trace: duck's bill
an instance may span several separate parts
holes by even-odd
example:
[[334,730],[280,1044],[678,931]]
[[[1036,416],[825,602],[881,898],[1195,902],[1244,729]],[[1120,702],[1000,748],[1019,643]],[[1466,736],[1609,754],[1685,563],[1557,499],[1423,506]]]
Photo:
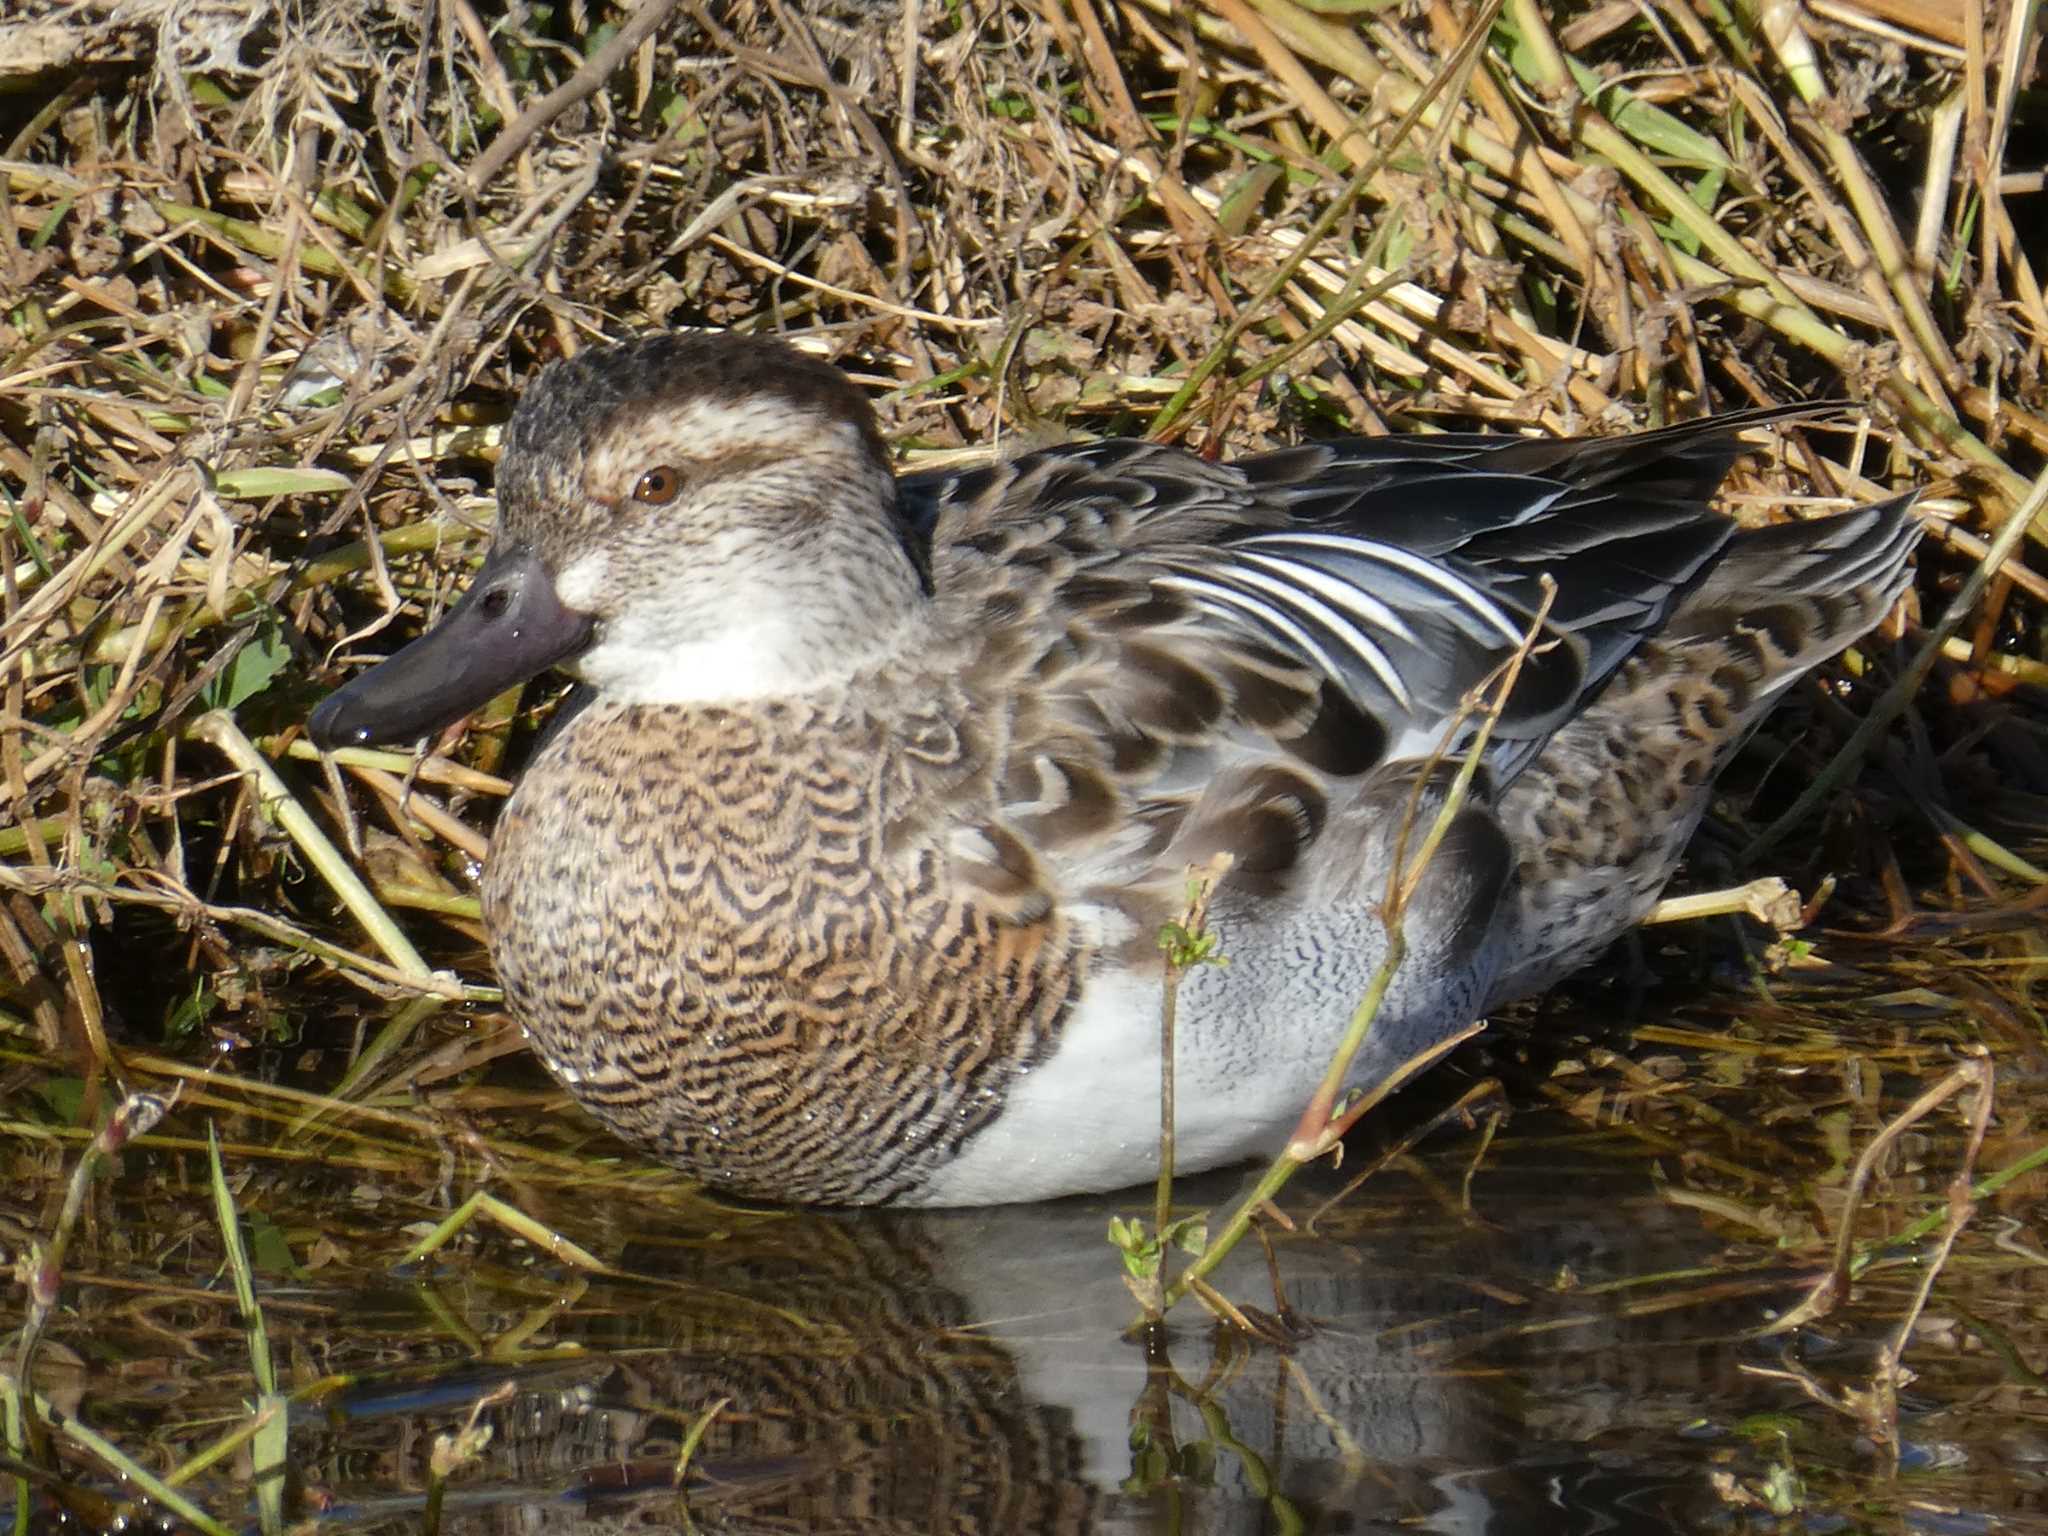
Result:
[[563,606],[540,559],[527,550],[494,548],[467,594],[433,630],[330,695],[310,716],[308,732],[321,749],[418,740],[459,720],[501,692],[582,651],[594,635],[595,619]]

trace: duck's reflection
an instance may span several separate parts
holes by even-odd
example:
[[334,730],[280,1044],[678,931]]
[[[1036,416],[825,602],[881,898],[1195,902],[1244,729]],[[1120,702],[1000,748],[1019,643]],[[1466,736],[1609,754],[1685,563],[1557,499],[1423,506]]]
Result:
[[[450,1500],[463,1529],[581,1531],[680,1526],[685,1506],[707,1530],[863,1532],[1565,1531],[1608,1523],[1567,1517],[1559,1490],[1598,1471],[1569,1447],[1600,1437],[1667,1388],[1674,1430],[1731,1349],[1673,1340],[1728,1337],[1728,1320],[1669,1313],[1631,1321],[1623,1305],[1556,1291],[1559,1276],[1614,1277],[1680,1261],[1702,1245],[1696,1225],[1643,1196],[1591,1219],[1501,1227],[1460,1212],[1438,1196],[1344,1215],[1342,1239],[1277,1232],[1274,1265],[1250,1242],[1217,1272],[1217,1288],[1265,1320],[1274,1339],[1253,1339],[1185,1303],[1164,1330],[1145,1335],[1105,1233],[1110,1215],[1141,1210],[1140,1195],[953,1214],[789,1214],[724,1242],[666,1242],[654,1234],[625,1253],[628,1266],[689,1287],[681,1292],[597,1283],[560,1331],[589,1357],[517,1372],[518,1394],[491,1412],[497,1437],[484,1467]],[[671,1488],[680,1445],[715,1403],[681,1495]],[[444,1417],[489,1385],[473,1372],[441,1382]],[[1189,1184],[1190,1203],[1224,1204],[1236,1179]],[[351,1404],[360,1431],[398,1406],[388,1398]],[[1568,1439],[1530,1434],[1543,1419],[1571,1424]],[[1612,1497],[1641,1501],[1642,1478],[1630,1473]],[[1673,1528],[1647,1514],[1621,1523],[1632,1530]]]

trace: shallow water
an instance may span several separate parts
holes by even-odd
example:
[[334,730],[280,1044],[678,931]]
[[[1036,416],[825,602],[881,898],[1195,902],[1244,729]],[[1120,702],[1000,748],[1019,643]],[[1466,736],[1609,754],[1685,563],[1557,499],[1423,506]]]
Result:
[[[1447,1124],[1317,1214],[1374,1153],[1361,1137],[1342,1173],[1313,1169],[1282,1200],[1295,1229],[1241,1249],[1218,1280],[1267,1336],[1218,1325],[1190,1302],[1148,1338],[1103,1233],[1110,1213],[1147,1214],[1148,1195],[949,1214],[741,1212],[697,1204],[677,1182],[630,1166],[494,1163],[454,1115],[441,1145],[276,1137],[247,1106],[216,1106],[289,1416],[290,1508],[330,1530],[422,1531],[431,1443],[474,1417],[492,1437],[448,1482],[440,1529],[457,1533],[699,1528],[743,1532],[1986,1531],[2048,1529],[2048,1255],[2040,1252],[2042,1174],[2027,1173],[1981,1203],[1906,1345],[1899,1470],[1855,1410],[1932,1254],[1931,1237],[1904,1244],[1862,1275],[1847,1306],[1782,1336],[1764,1333],[1819,1277],[1853,1160],[1907,1099],[1940,1077],[1976,1024],[1895,966],[1712,989],[1698,1004],[1615,1028],[1609,996],[1459,1056],[1381,1125],[1382,1141],[1497,1068],[1510,1114]],[[246,1419],[253,1392],[247,1342],[221,1262],[197,1105],[180,1108],[100,1186],[73,1248],[40,1382],[58,1403],[159,1474]],[[53,1139],[61,1085],[21,1057],[8,1076],[9,1249],[52,1222],[77,1142]],[[1940,1208],[1966,1142],[1963,1093],[1895,1141],[1853,1221],[1869,1244]],[[615,1268],[593,1275],[480,1220],[431,1258],[393,1269],[392,1254],[474,1188],[485,1187]],[[93,1529],[121,1515],[119,1483],[69,1445],[58,1478],[39,1477],[30,1530]],[[1978,1178],[2039,1150],[2040,1082],[2021,1052],[2009,1059]],[[246,1449],[193,1479],[188,1492],[233,1529],[255,1529]],[[1222,1208],[1248,1180],[1236,1173],[1182,1182],[1181,1205]],[[1946,957],[1958,974],[2029,954],[2025,941]],[[715,1404],[680,1488],[673,1486],[678,1446]]]

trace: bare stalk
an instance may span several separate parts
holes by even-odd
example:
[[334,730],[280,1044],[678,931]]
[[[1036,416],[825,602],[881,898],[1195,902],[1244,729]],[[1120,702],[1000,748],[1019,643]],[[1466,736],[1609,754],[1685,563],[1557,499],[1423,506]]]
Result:
[[1169,924],[1159,940],[1166,956],[1161,1017],[1160,1163],[1155,1196],[1155,1234],[1164,1234],[1171,1220],[1176,1118],[1175,1075],[1178,991],[1187,974],[1198,965],[1226,963],[1217,949],[1217,938],[1207,930],[1208,913],[1216,887],[1234,861],[1229,853],[1218,853],[1204,866],[1190,869],[1187,902],[1179,923]]
[[394,967],[410,977],[428,983],[435,979],[433,971],[276,772],[227,712],[218,709],[200,717],[188,728],[187,735],[214,746],[253,781],[264,815],[285,829],[341,901],[369,933]]
[[60,1294],[65,1254],[100,1164],[119,1153],[134,1138],[152,1131],[178,1097],[134,1092],[125,1097],[99,1129],[74,1168],[63,1203],[47,1243],[36,1245],[23,1260],[21,1277],[28,1292],[28,1310],[16,1343],[15,1378],[21,1401],[21,1421],[27,1448],[35,1460],[46,1460],[48,1445],[45,1422],[33,1408],[34,1365],[41,1341]]

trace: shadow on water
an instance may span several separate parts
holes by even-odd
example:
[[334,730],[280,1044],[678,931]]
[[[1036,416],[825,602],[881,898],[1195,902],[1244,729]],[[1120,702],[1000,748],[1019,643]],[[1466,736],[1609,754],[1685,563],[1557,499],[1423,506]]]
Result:
[[[1779,1336],[1766,1332],[1823,1274],[1851,1160],[1977,1027],[1897,970],[1834,970],[1765,998],[1737,985],[1636,1028],[1599,1030],[1571,1013],[1465,1054],[1377,1130],[1384,1140],[1496,1068],[1514,1113],[1443,1129],[1344,1194],[1376,1149],[1356,1137],[1345,1170],[1318,1169],[1286,1193],[1285,1218],[1219,1272],[1263,1337],[1217,1323],[1191,1303],[1146,1337],[1104,1234],[1110,1214],[1143,1210],[1146,1195],[939,1214],[758,1212],[703,1205],[677,1179],[613,1162],[505,1159],[472,1129],[442,1122],[439,1149],[401,1135],[403,1115],[282,1137],[259,1104],[204,1088],[101,1180],[73,1246],[37,1384],[53,1405],[161,1475],[248,1420],[254,1394],[246,1338],[223,1267],[200,1121],[212,1109],[257,1274],[264,1326],[290,1408],[286,1509],[324,1529],[425,1530],[436,1439],[471,1423],[490,1436],[448,1471],[439,1529],[460,1532],[750,1531],[1221,1532],[1995,1531],[2048,1519],[2039,1174],[2014,1179],[1983,1200],[1907,1343],[1896,1474],[1865,1400],[1933,1249],[1908,1223],[1941,1210],[1966,1137],[1954,1104],[1898,1138],[1854,1223],[1871,1256],[1846,1307]],[[67,1084],[31,1060],[8,1067],[6,1243],[17,1252],[52,1220],[78,1140],[60,1134]],[[149,1529],[104,1472],[63,1442],[52,1471],[29,1469],[31,1530]],[[469,1190],[484,1185],[608,1265],[595,1273],[479,1221],[425,1260],[392,1262]],[[2039,1073],[2012,1073],[1977,1178],[2038,1153]],[[185,1485],[229,1529],[255,1529],[245,1444]],[[2025,961],[2037,938],[1947,956],[1951,976]],[[1182,1205],[1224,1207],[1247,1176],[1184,1181]]]

